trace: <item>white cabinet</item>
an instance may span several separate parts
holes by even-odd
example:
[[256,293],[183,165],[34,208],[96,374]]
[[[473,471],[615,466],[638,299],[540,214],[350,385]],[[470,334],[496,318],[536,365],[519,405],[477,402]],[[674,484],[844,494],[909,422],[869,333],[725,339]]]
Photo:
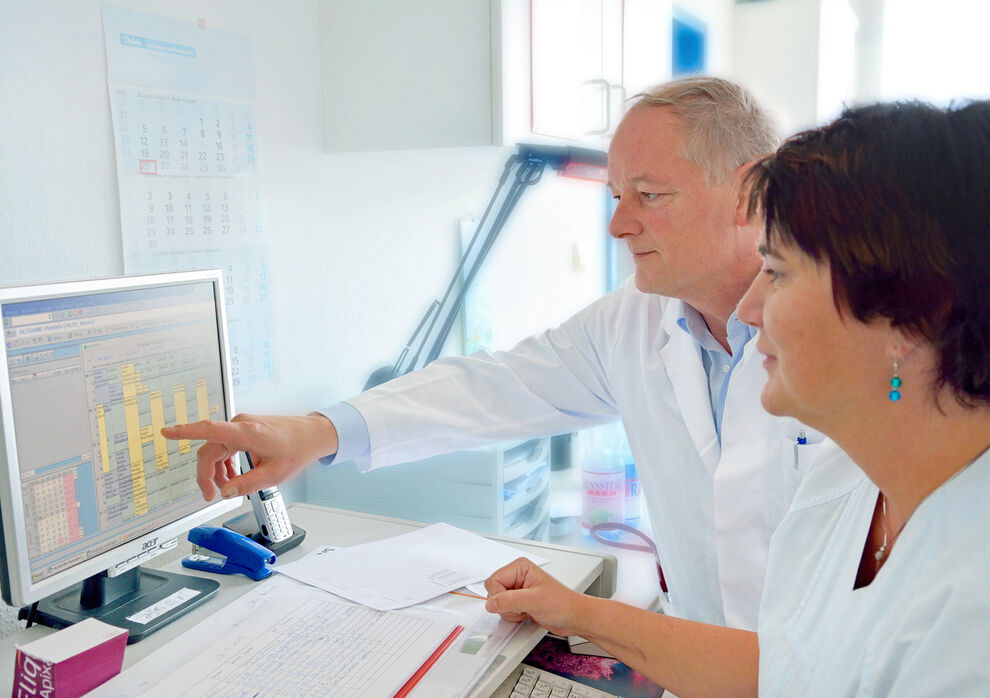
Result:
[[625,95],[622,72],[622,0],[531,0],[532,122],[534,133],[577,140],[610,134],[613,128],[613,113],[620,114]]
[[[667,79],[670,74],[671,5],[669,0],[526,0],[528,15],[519,9],[520,0],[502,0],[502,55],[504,104],[503,121],[503,141],[509,143],[532,136],[603,147],[621,118],[626,98],[650,85]],[[518,57],[525,50],[531,59],[524,64]]]
[[493,100],[497,59],[493,59],[492,4],[495,0],[320,0],[320,19],[325,145],[327,152],[336,152],[486,145],[493,145],[493,115],[499,112]]
[[603,148],[622,115],[625,98],[670,76],[672,0],[359,0],[319,0],[325,143],[327,152],[336,152],[514,144],[521,141],[567,142]]

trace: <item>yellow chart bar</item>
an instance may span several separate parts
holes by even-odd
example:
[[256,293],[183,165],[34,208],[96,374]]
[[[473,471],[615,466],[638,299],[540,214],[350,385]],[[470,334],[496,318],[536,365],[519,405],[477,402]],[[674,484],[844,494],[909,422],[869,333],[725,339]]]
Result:
[[196,393],[196,398],[199,420],[207,420],[210,418],[207,387],[206,379],[197,379],[195,383]]
[[167,468],[169,464],[168,460],[167,442],[164,436],[161,435],[161,430],[165,425],[162,395],[160,390],[150,391],[149,397],[150,403],[152,436],[154,444],[156,470],[163,470]]
[[103,473],[110,473],[110,468],[105,413],[104,405],[97,405],[97,421],[99,438],[99,442]]
[[125,364],[120,367],[124,400],[124,410],[133,492],[133,497],[136,517],[148,513],[148,506],[141,440],[141,431],[137,398],[137,377],[133,364]]
[[[188,423],[187,405],[184,385],[181,384],[173,386],[173,395],[175,412],[176,424],[184,424]],[[191,449],[190,441],[186,439],[178,440],[178,450],[179,454],[186,454],[190,453]]]

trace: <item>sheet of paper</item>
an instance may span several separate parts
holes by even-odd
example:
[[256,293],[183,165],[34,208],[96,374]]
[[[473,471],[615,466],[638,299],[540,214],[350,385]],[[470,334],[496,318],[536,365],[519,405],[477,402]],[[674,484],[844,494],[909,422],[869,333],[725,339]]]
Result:
[[378,612],[347,602],[319,590],[276,575],[258,587],[96,689],[90,696],[202,697],[245,696],[333,696],[343,698],[390,697],[407,681],[458,624],[455,617],[402,611]]
[[320,549],[293,563],[274,567],[279,572],[378,610],[397,609],[423,602],[455,589],[484,580],[497,569],[523,555],[541,566],[549,561],[538,556],[525,555],[515,548],[444,523],[438,523],[402,535],[348,548]]

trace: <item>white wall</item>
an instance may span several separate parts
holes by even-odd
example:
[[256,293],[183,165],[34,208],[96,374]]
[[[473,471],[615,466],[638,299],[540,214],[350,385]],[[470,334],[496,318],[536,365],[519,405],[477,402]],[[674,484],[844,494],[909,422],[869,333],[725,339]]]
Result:
[[733,57],[734,26],[736,9],[735,0],[673,0],[672,5],[706,23],[708,32],[708,55],[707,59],[708,73],[726,77],[732,65]]
[[884,100],[919,98],[943,105],[966,99],[987,99],[990,95],[990,73],[986,70],[990,59],[990,44],[986,39],[986,28],[990,19],[990,3],[967,0],[945,0],[935,3],[918,0],[885,0],[882,14],[875,18],[881,29],[882,43],[878,51],[878,82],[876,96]]
[[[358,391],[373,368],[393,362],[431,300],[442,293],[458,259],[458,218],[483,211],[510,149],[487,147],[329,155],[323,149],[318,0],[297,0],[275,3],[258,0],[121,0],[118,4],[185,21],[205,18],[207,26],[248,35],[252,38],[266,223],[271,239],[278,381],[241,390],[236,396],[239,411],[297,413],[328,404]],[[100,4],[97,0],[0,1],[0,193],[0,285],[123,274],[121,235]],[[585,187],[542,183],[527,193],[495,248],[487,274],[504,278],[529,303],[515,305],[501,323],[500,336],[515,338],[560,319],[598,295],[602,287],[601,257],[589,259],[589,271],[573,272],[570,262],[573,242],[582,242],[597,255],[603,244],[603,203]],[[389,96],[383,88],[380,108],[389,109]]]
[[763,105],[773,113],[784,135],[817,124],[818,64],[819,0],[771,0],[737,5],[735,9],[734,32],[734,56],[729,76],[752,90]]

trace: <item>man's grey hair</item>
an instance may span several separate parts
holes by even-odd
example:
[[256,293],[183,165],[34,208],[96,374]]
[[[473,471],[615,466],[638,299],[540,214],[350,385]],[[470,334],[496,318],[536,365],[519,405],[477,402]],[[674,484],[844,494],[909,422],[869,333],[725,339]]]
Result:
[[634,96],[630,109],[654,106],[668,107],[684,121],[685,133],[681,155],[703,169],[708,184],[721,183],[728,179],[737,168],[776,150],[780,142],[778,131],[771,117],[758,103],[753,95],[743,87],[730,81],[713,77],[692,77],[659,84]]

